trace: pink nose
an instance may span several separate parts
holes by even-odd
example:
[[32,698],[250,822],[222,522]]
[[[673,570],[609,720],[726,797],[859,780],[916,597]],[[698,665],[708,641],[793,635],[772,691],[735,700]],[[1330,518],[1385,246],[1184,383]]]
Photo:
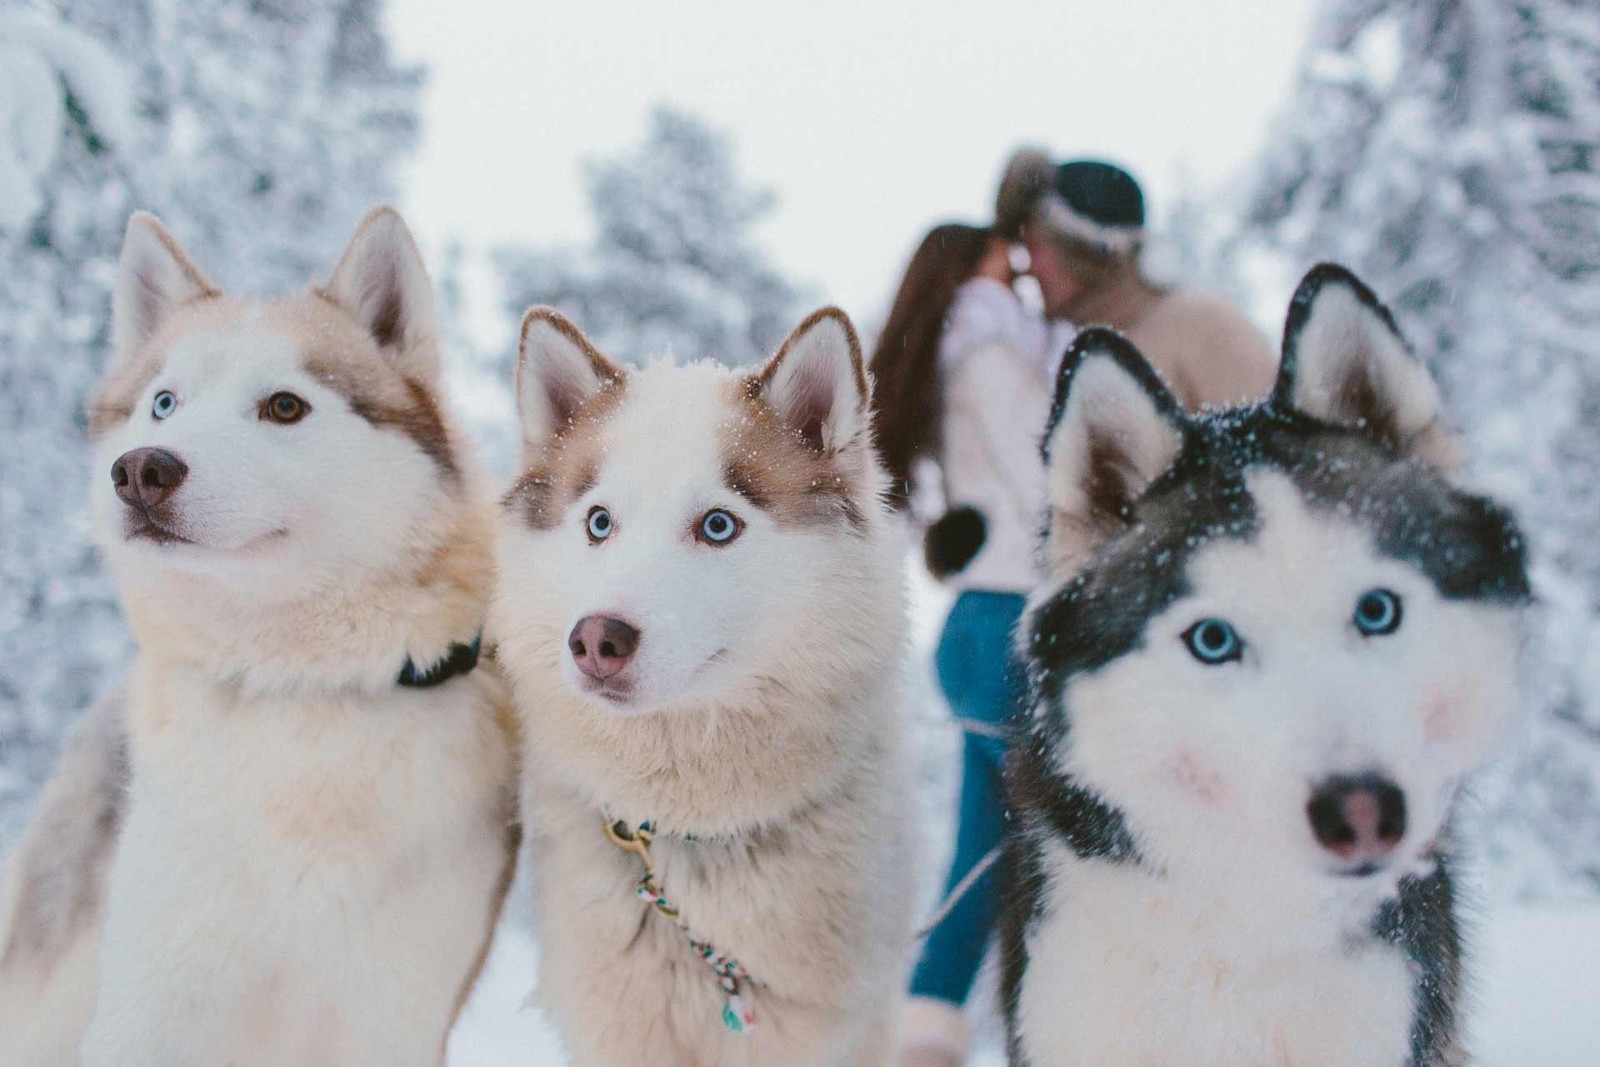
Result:
[[1388,779],[1376,775],[1334,776],[1315,788],[1307,807],[1307,814],[1318,842],[1329,852],[1348,864],[1366,866],[1383,860],[1393,852],[1404,835],[1406,826],[1406,806],[1404,792]]
[[580,670],[586,675],[597,680],[608,679],[623,670],[635,654],[641,635],[635,628],[619,619],[602,615],[591,615],[579,620],[569,635],[568,646]]

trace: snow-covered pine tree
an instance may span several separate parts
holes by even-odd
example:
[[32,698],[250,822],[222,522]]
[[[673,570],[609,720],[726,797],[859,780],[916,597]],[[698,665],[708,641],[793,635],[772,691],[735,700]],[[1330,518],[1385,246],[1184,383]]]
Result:
[[753,228],[776,204],[771,191],[746,185],[736,170],[730,138],[693,116],[663,106],[653,111],[643,143],[618,157],[587,163],[584,178],[597,229],[593,242],[585,248],[543,251],[509,248],[498,251],[508,312],[518,318],[531,303],[553,304],[572,316],[601,348],[626,359],[668,353],[684,358],[710,357],[729,363],[744,363],[772,350],[792,324],[798,294],[754,243]]
[[0,428],[7,458],[0,460],[0,843],[17,827],[27,797],[48,772],[61,734],[87,702],[114,679],[130,648],[109,585],[88,542],[82,407],[106,357],[110,283],[127,216],[136,206],[156,210],[219,283],[249,293],[303,285],[325,270],[367,207],[394,194],[394,177],[414,141],[420,73],[396,68],[384,45],[378,0],[258,0],[245,6],[197,0],[59,0],[50,7],[0,14]]
[[0,14],[0,441],[4,445],[0,466],[0,842],[4,842],[14,813],[47,771],[61,730],[126,654],[128,643],[87,535],[82,407],[102,359],[111,266],[133,200],[127,166],[136,144],[133,99],[135,66],[95,37],[51,14],[27,9]]
[[166,100],[163,179],[159,192],[163,217],[213,278],[230,289],[261,292],[298,285],[327,270],[360,218],[376,202],[394,198],[398,168],[415,142],[421,71],[395,67],[382,32],[382,0],[253,0],[248,4],[219,3],[214,0],[167,0],[159,5],[157,81]]
[[1297,268],[1319,259],[1341,260],[1360,272],[1392,305],[1415,346],[1433,361],[1474,454],[1474,474],[1518,509],[1533,544],[1537,590],[1547,610],[1534,656],[1533,735],[1489,796],[1498,875],[1524,893],[1600,888],[1600,541],[1595,532],[1600,510],[1600,7],[1591,0],[1323,0],[1293,103],[1275,126],[1248,213],[1244,242],[1287,254]]

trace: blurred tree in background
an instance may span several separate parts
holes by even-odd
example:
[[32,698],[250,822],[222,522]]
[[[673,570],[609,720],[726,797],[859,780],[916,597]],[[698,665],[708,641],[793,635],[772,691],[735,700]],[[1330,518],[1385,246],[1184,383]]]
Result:
[[107,357],[110,288],[126,218],[137,207],[157,212],[213,279],[231,290],[260,293],[304,285],[326,271],[366,208],[395,194],[395,174],[414,143],[420,73],[395,67],[382,37],[379,0],[257,0],[245,5],[203,0],[60,0],[49,7],[0,12],[0,425],[6,433],[6,458],[0,461],[0,843],[17,827],[26,798],[49,771],[60,735],[92,697],[109,685],[128,656],[128,639],[88,538],[82,406]]
[[[1544,620],[1532,653],[1534,728],[1504,775],[1485,792],[1498,869],[1524,890],[1600,889],[1600,539],[1591,532],[1600,516],[1600,5],[1593,0],[1321,0],[1297,84],[1240,205],[1190,190],[1167,215],[1170,274],[1233,295],[1275,328],[1292,278],[1317,259],[1346,261],[1390,301],[1412,342],[1434,364],[1474,454],[1472,477],[1516,506],[1532,538]],[[0,11],[0,423],[7,448],[0,460],[0,844],[16,826],[25,799],[48,771],[61,732],[127,657],[128,640],[87,536],[82,403],[105,362],[110,283],[126,217],[137,206],[155,210],[221,285],[254,294],[300,286],[324,272],[369,204],[394,197],[397,172],[415,141],[421,73],[396,67],[381,30],[382,0],[58,0]],[[454,353],[452,390],[501,470],[517,446],[506,397],[510,354],[472,329],[468,295],[500,289],[505,311],[517,318],[533,302],[561,306],[609,353],[632,360],[662,353],[742,364],[772,350],[799,314],[799,295],[755,240],[775,198],[739,173],[729,137],[695,117],[661,107],[637,147],[585,167],[595,237],[570,248],[451,249],[438,258],[443,336]]]
[[1533,543],[1536,588],[1546,610],[1532,660],[1532,739],[1487,795],[1498,868],[1525,891],[1600,887],[1600,473],[1600,4],[1587,0],[1323,0],[1292,104],[1275,127],[1248,210],[1242,243],[1288,255],[1298,268],[1328,258],[1350,264],[1390,303],[1414,346],[1432,361],[1474,454],[1473,477],[1516,506]]
[[708,357],[737,365],[770,353],[794,323],[798,295],[754,243],[753,229],[776,205],[771,191],[747,186],[736,170],[729,137],[690,115],[661,106],[652,113],[644,143],[619,157],[588,163],[584,176],[597,231],[592,243],[585,248],[549,250],[501,249],[496,256],[502,270],[507,311],[518,319],[530,304],[552,304],[571,316],[602,350],[625,360],[670,353],[681,359]]

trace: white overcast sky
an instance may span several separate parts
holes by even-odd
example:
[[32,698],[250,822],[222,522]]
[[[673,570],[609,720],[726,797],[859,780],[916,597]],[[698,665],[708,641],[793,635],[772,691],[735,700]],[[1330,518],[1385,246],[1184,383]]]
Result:
[[1049,0],[1009,3],[851,0],[594,2],[392,0],[391,27],[400,56],[429,66],[421,149],[409,175],[403,205],[427,245],[456,235],[472,246],[581,239],[590,231],[578,164],[638,141],[654,101],[683,106],[732,132],[742,174],[776,189],[781,202],[759,236],[779,264],[811,291],[868,321],[879,317],[911,247],[929,225],[951,217],[986,221],[1002,160],[1020,142],[1121,160],[1143,179],[1156,212],[1183,173],[1202,183],[1221,182],[1248,166],[1286,92],[1309,25],[1310,0]]

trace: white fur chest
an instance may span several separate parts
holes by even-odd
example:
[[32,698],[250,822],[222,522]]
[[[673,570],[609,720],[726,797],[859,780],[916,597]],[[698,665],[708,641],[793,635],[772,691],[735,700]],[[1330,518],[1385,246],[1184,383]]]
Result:
[[1072,1063],[1155,1067],[1177,1063],[1223,1067],[1398,1067],[1407,1062],[1413,1012],[1412,969],[1398,951],[1377,941],[1350,947],[1331,937],[1324,944],[1285,945],[1268,924],[1252,925],[1246,914],[1204,915],[1179,906],[1181,896],[1139,869],[1083,861],[1054,845],[1044,861],[1048,876],[1043,912],[1027,935],[1029,965],[1019,994],[1017,1028],[1026,1060],[1033,1067]]
[[547,777],[531,775],[525,780],[541,943],[540,1003],[558,1019],[576,1064],[605,1064],[658,1057],[674,1062],[734,1065],[816,1065],[855,1062],[880,1040],[909,933],[910,861],[895,847],[880,797],[852,797],[816,809],[803,820],[756,836],[725,839],[657,838],[650,849],[659,885],[695,937],[738,959],[755,983],[746,996],[756,1015],[756,1029],[747,1035],[729,1036],[719,1022],[723,1000],[716,977],[688,944],[687,935],[673,920],[647,907],[633,891],[644,871],[642,860],[607,841],[597,809]]
[[282,1063],[433,1064],[440,1060],[444,1035],[488,935],[505,861],[505,800],[510,763],[483,692],[471,678],[427,691],[395,690],[378,698],[240,699],[190,679],[142,672],[135,680],[131,721],[134,772],[127,821],[110,878],[98,1008],[84,1046],[84,1064]]

